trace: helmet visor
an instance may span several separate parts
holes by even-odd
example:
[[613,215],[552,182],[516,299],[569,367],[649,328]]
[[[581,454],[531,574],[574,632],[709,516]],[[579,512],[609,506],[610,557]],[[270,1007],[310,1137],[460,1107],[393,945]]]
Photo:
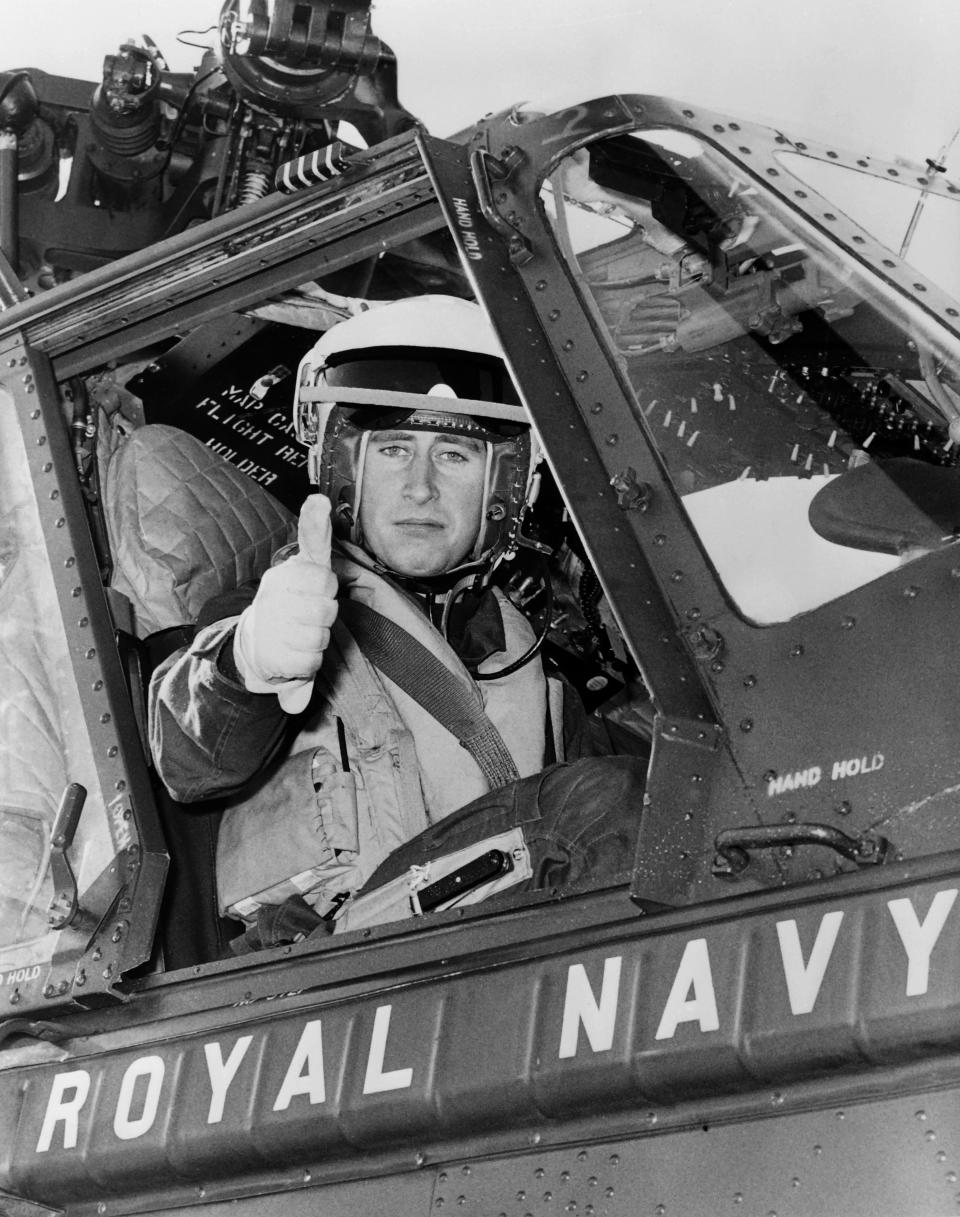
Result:
[[451,424],[441,429],[466,431],[480,438],[499,440],[513,438],[530,425],[503,362],[497,358],[440,349],[419,349],[412,358],[410,348],[384,348],[365,350],[361,359],[353,351],[330,359],[315,390],[301,387],[300,400],[335,401],[347,410],[351,423],[365,429],[437,429],[437,422],[430,419],[430,412],[442,413]]
[[358,360],[355,352],[347,352],[342,356],[332,356],[325,369],[325,378],[329,386],[396,391],[422,395],[437,395],[437,386],[441,387],[444,396],[488,402],[519,405],[519,400],[503,362],[498,358],[441,349],[417,349],[415,357],[411,357],[411,347],[393,348],[368,348]]

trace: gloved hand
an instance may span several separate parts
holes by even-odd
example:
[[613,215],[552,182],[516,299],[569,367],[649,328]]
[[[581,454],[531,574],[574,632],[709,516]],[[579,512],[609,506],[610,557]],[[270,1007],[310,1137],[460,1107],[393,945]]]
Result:
[[252,692],[275,692],[285,712],[300,713],[309,701],[315,675],[321,665],[337,613],[337,579],[331,567],[330,500],[319,494],[310,494],[301,510],[298,526],[299,552],[264,573],[253,602],[241,614],[234,636],[234,660],[246,688]]

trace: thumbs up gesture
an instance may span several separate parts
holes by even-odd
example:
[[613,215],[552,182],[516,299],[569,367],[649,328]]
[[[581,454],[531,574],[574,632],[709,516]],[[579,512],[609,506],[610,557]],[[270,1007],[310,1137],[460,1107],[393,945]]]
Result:
[[301,510],[298,526],[299,552],[264,573],[253,602],[241,614],[234,637],[234,658],[245,687],[252,692],[276,692],[285,712],[300,713],[309,701],[314,677],[321,665],[337,613],[337,579],[331,567],[330,500],[318,494],[310,494]]

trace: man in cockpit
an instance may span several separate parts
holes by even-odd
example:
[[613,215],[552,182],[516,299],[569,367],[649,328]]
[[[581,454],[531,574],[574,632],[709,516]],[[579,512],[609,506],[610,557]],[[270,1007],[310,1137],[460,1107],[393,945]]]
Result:
[[516,548],[521,519],[536,492],[539,452],[489,326],[476,304],[434,295],[370,309],[328,331],[300,365],[298,427],[309,447],[311,479],[320,487],[301,509],[297,552],[280,556],[258,584],[214,601],[202,612],[193,644],[161,665],[151,683],[150,741],[160,776],[174,798],[187,802],[230,794],[218,841],[218,893],[221,911],[247,923],[244,943],[256,948],[332,927],[349,928],[522,887],[570,887],[630,868],[639,819],[645,768],[631,757],[592,757],[582,709],[570,689],[545,674],[531,624],[490,578]]

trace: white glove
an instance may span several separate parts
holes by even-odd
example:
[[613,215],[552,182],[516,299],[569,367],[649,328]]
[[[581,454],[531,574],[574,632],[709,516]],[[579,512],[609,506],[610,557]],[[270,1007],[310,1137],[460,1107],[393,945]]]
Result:
[[275,692],[286,713],[301,713],[311,696],[314,677],[321,665],[337,613],[337,579],[331,567],[330,500],[319,494],[310,494],[301,510],[298,526],[299,552],[264,573],[253,601],[241,615],[233,638],[234,660],[246,688],[253,693]]

